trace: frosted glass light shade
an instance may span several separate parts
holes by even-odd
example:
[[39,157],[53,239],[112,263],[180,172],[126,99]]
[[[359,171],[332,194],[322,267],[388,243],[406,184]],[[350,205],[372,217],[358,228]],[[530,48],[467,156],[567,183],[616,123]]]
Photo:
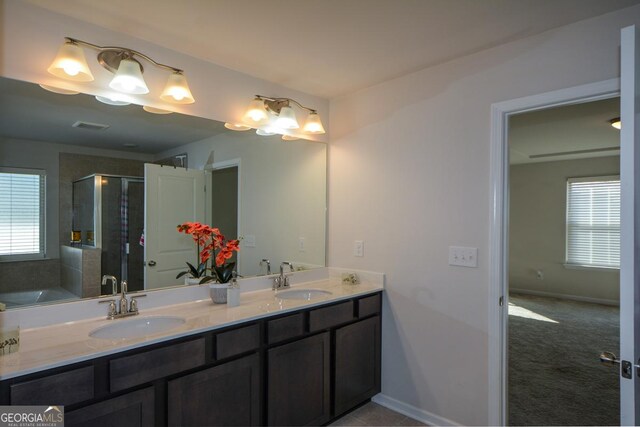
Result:
[[300,139],[300,137],[283,134],[281,139],[285,141],[295,141]]
[[315,112],[310,112],[303,127],[303,131],[308,133],[315,134],[324,134],[325,130],[323,126],[319,115]]
[[60,48],[56,57],[48,69],[49,73],[55,76],[69,80],[81,82],[86,82],[93,81],[94,78],[89,68],[82,48],[76,44],[69,42],[65,42]]
[[292,108],[287,106],[281,108],[280,112],[276,121],[275,122],[275,126],[282,129],[296,129],[300,127],[296,119],[295,114]]
[[150,92],[143,77],[139,64],[135,61],[128,59],[123,59],[120,63],[119,67],[113,79],[109,84],[109,87],[120,92],[132,94],[146,94]]
[[259,98],[254,98],[249,105],[248,109],[243,118],[244,122],[253,126],[257,126],[265,124],[269,121],[269,118],[263,100]]
[[609,121],[612,127],[619,130],[621,129],[621,121],[619,117],[617,118],[612,119]]
[[264,128],[266,129],[258,129],[256,130],[256,134],[262,136],[271,136],[276,134],[276,133],[273,129],[269,128]]
[[160,97],[164,101],[181,104],[190,104],[195,102],[189,87],[185,76],[180,73],[172,73],[170,76]]

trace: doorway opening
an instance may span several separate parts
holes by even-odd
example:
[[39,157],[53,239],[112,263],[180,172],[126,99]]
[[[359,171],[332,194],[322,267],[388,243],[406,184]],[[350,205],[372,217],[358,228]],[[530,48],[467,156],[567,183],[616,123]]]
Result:
[[[229,161],[214,163],[208,167],[210,176],[211,189],[208,193],[208,204],[210,208],[207,211],[207,219],[212,226],[218,228],[223,235],[229,238],[235,238],[240,235],[239,200],[240,202],[240,159],[234,159]],[[234,252],[230,262],[236,262],[236,272],[240,269],[238,253]]]
[[508,343],[509,261],[509,167],[508,124],[511,117],[518,114],[558,107],[584,103],[618,97],[620,93],[620,79],[613,79],[605,81],[583,85],[492,104],[491,147],[491,164],[492,212],[490,228],[490,278],[489,301],[489,364],[488,368],[489,390],[489,425],[508,425],[507,413],[508,409],[507,395],[508,391],[508,364],[507,349]]
[[[560,106],[510,115],[508,122],[507,138],[509,151],[508,221],[507,326],[507,425],[619,425],[619,377],[616,371],[600,365],[598,358],[603,350],[619,352],[620,183],[619,130],[611,126],[610,120],[619,117],[619,97]],[[594,406],[594,396],[598,396],[598,404]]]

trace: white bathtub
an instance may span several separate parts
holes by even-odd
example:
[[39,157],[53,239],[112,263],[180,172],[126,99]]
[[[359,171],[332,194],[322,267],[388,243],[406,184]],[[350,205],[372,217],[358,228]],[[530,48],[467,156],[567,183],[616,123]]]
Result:
[[6,305],[6,308],[13,308],[21,306],[42,304],[50,302],[64,300],[79,299],[79,297],[72,293],[60,287],[39,290],[10,292],[0,293],[0,301]]

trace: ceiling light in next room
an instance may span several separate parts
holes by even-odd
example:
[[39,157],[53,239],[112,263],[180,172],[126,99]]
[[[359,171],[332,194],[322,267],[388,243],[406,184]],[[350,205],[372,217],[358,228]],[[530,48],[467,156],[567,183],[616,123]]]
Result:
[[289,98],[274,98],[261,95],[256,95],[250,103],[248,108],[243,118],[243,122],[247,125],[262,131],[257,133],[260,135],[270,135],[274,133],[283,133],[288,130],[294,130],[300,128],[293,105],[304,111],[307,115],[305,123],[302,129],[302,133],[313,134],[324,134],[325,131],[320,118],[316,110],[305,106],[294,100]]
[[609,120],[611,121],[608,122],[612,125],[611,126],[619,130],[621,129],[621,121],[619,117]]
[[165,101],[180,104],[190,104],[195,102],[184,74],[183,70],[160,63],[146,55],[135,50],[123,47],[107,46],[100,46],[80,40],[66,37],[65,42],[60,48],[56,57],[47,71],[57,77],[79,82],[87,82],[95,80],[84,56],[83,47],[98,51],[97,60],[100,65],[115,74],[108,87],[123,93],[141,95],[150,93],[143,76],[144,69],[141,60],[143,60],[157,68],[163,69],[171,72],[160,98]]

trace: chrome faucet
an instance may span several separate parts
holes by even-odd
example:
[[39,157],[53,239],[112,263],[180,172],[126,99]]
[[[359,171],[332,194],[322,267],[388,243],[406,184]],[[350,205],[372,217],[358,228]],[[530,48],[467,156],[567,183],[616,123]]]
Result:
[[102,285],[106,285],[107,281],[111,281],[112,287],[112,294],[114,297],[117,293],[117,278],[111,275],[103,275],[102,280]]
[[[139,314],[136,298],[147,296],[144,294],[135,295],[131,297],[130,302],[127,298],[128,285],[126,280],[122,280],[121,285],[121,295],[116,306],[116,300],[113,298],[98,301],[101,303],[109,303],[107,319],[114,319],[131,316]],[[103,278],[103,284],[106,284],[106,280],[112,280],[113,286],[113,296],[117,295],[117,280],[112,276],[105,276]]]
[[271,273],[271,268],[269,259],[265,259],[267,258],[261,260],[260,265],[261,266],[264,264],[266,264],[267,268],[267,272],[266,275],[270,275]]
[[294,268],[292,263],[284,261],[280,265],[280,275],[274,278],[272,289],[277,290],[290,287],[289,276],[284,275],[284,267],[285,265],[289,266],[290,272],[294,272]]

